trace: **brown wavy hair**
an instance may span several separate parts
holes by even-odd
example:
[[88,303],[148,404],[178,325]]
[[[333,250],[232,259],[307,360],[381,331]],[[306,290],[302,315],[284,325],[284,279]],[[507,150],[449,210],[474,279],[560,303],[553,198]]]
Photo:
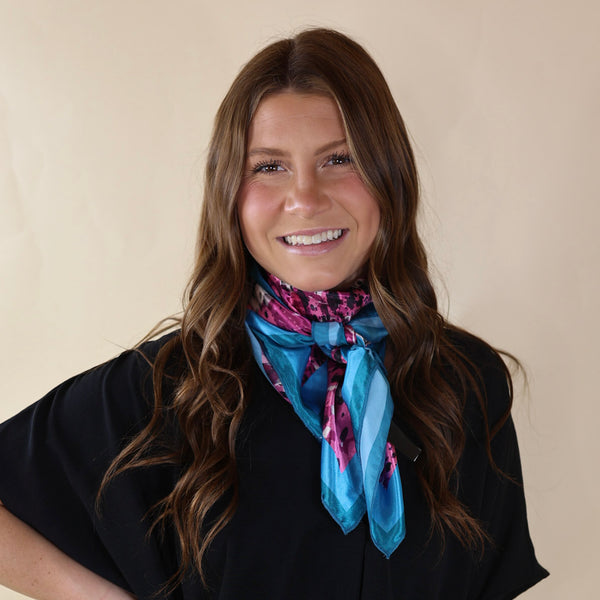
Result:
[[[251,259],[241,239],[236,202],[243,175],[249,125],[263,97],[283,91],[328,94],[338,105],[355,165],[381,210],[380,226],[367,261],[368,282],[375,306],[388,332],[392,358],[388,373],[395,404],[395,417],[412,431],[423,451],[415,466],[431,516],[432,531],[451,532],[468,548],[483,544],[487,533],[456,497],[456,467],[466,441],[462,415],[467,392],[475,388],[485,416],[485,390],[476,370],[452,341],[453,331],[438,311],[436,296],[428,275],[426,254],[417,231],[419,185],[414,156],[405,126],[382,73],[367,52],[358,44],[338,31],[313,28],[265,47],[241,69],[217,112],[206,165],[205,185],[194,272],[186,292],[183,316],[176,321],[181,331],[163,346],[153,362],[154,412],[148,425],[117,457],[106,474],[102,487],[120,472],[135,467],[174,462],[182,472],[172,491],[155,509],[154,525],[173,524],[181,545],[181,566],[173,581],[179,581],[191,567],[203,577],[202,558],[219,531],[229,522],[237,506],[236,437],[248,401],[251,354],[244,330],[244,321],[249,295],[248,271]],[[181,435],[165,444],[164,434],[173,419]],[[186,358],[175,370],[167,366],[176,349]],[[174,393],[164,398],[163,385],[167,378],[173,379]],[[225,507],[216,517],[211,510],[219,499]],[[485,443],[491,463],[490,440],[494,432],[488,432]],[[509,372],[503,366],[512,397]]]

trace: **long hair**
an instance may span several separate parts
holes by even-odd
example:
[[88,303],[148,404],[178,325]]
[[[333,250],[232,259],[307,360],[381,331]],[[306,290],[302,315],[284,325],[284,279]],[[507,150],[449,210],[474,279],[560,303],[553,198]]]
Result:
[[[388,331],[393,361],[388,371],[396,415],[416,436],[423,451],[415,466],[431,516],[432,530],[452,532],[468,548],[485,540],[484,530],[457,498],[453,478],[465,442],[462,415],[467,389],[475,387],[483,409],[485,392],[472,366],[451,341],[451,328],[438,312],[435,293],[428,275],[426,255],[417,231],[419,187],[415,161],[406,129],[383,75],[368,53],[358,44],[339,32],[323,29],[311,29],[265,47],[241,69],[217,112],[206,165],[205,185],[194,272],[186,292],[179,334],[162,347],[153,365],[155,406],[151,422],[117,457],[106,474],[102,487],[126,468],[168,463],[178,464],[182,474],[173,489],[156,508],[154,526],[170,522],[176,530],[181,548],[180,579],[193,566],[203,578],[202,559],[208,546],[233,515],[237,504],[236,437],[248,399],[251,355],[243,327],[249,296],[248,270],[251,259],[243,244],[237,213],[237,197],[243,175],[249,125],[263,97],[283,91],[326,94],[338,105],[355,165],[381,210],[380,227],[369,254],[367,268],[369,288],[378,313]],[[183,365],[175,374],[166,368],[175,348],[186,358]],[[163,444],[163,434],[172,419],[180,432],[176,442]],[[162,397],[165,377],[173,378],[175,391],[170,398]],[[211,510],[219,499],[223,510],[215,517]],[[489,434],[485,444],[491,461]]]

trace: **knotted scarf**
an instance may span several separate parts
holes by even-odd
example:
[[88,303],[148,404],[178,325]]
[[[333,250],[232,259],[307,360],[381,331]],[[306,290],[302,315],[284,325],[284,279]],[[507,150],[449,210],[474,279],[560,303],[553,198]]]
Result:
[[395,449],[387,440],[393,411],[393,404],[383,362],[387,332],[377,314],[364,284],[355,286],[349,291],[304,292],[284,283],[273,275],[262,276],[257,270],[253,275],[255,282],[246,323],[256,361],[279,393],[288,400],[305,425],[321,443],[321,494],[323,504],[345,533],[354,529],[367,512],[371,537],[376,547],[388,558],[405,536],[403,496]]

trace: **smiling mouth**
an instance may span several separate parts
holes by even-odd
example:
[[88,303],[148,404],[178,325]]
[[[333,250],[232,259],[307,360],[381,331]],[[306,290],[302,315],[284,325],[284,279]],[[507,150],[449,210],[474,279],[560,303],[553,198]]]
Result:
[[335,240],[341,237],[343,233],[343,229],[329,229],[313,235],[296,235],[284,236],[283,239],[286,244],[293,246],[308,246],[321,244],[321,243]]

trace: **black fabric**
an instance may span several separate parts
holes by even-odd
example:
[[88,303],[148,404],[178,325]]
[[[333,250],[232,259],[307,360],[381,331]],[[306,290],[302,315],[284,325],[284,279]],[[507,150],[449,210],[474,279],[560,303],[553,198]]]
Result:
[[[481,440],[483,423],[474,398],[464,410],[469,439],[459,467],[460,496],[482,520],[493,538],[482,559],[467,552],[449,535],[443,550],[437,537],[429,538],[429,518],[412,463],[399,457],[407,520],[407,536],[388,561],[372,546],[366,522],[345,536],[320,503],[320,445],[256,368],[253,396],[237,439],[241,503],[232,521],[211,546],[205,562],[212,590],[204,591],[193,575],[169,597],[181,600],[299,599],[326,600],[511,599],[548,574],[537,562],[528,532],[523,487],[496,474],[489,466]],[[176,467],[155,467],[130,471],[118,477],[108,488],[100,515],[95,512],[95,496],[103,474],[116,452],[148,421],[152,399],[151,372],[147,362],[137,353],[129,350],[119,357],[61,384],[38,402],[0,426],[0,499],[10,511],[31,525],[76,560],[143,599],[150,599],[177,567],[178,549],[172,534],[147,536],[149,508],[169,491],[178,475]],[[507,390],[497,362],[482,345],[466,340],[458,340],[469,357],[484,370],[490,419],[493,424],[507,409]],[[510,419],[493,440],[493,453],[498,466],[520,483],[521,473],[515,430]],[[146,343],[144,351],[151,358],[166,339]]]

